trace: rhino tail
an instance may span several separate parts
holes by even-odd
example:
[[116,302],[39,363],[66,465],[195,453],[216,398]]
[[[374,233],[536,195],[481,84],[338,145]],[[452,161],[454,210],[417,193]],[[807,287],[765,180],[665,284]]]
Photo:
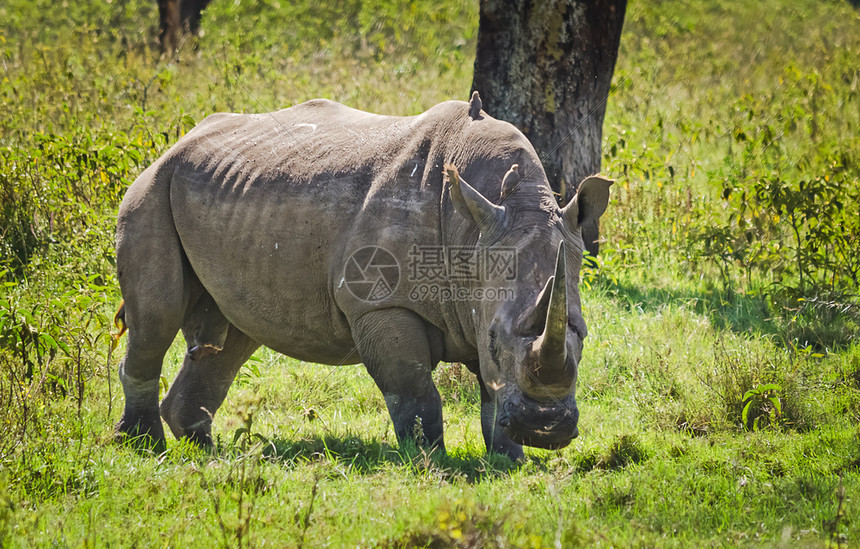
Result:
[[125,318],[125,305],[124,300],[122,300],[113,320],[114,325],[120,332],[113,334],[113,338],[117,340],[124,335],[128,328]]

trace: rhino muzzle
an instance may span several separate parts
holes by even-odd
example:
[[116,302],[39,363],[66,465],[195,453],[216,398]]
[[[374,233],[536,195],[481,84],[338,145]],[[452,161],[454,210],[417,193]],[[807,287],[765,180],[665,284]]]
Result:
[[521,393],[508,399],[504,406],[504,412],[499,422],[511,439],[516,442],[523,445],[553,450],[564,448],[579,434],[577,426],[579,417],[579,412],[573,395],[551,404],[543,404]]
[[[542,331],[533,342],[525,359],[516,366],[516,379],[518,387],[529,397],[537,401],[546,402],[555,402],[566,399],[571,394],[575,387],[578,357],[572,353],[568,353],[570,320],[566,292],[566,270],[564,242],[560,242],[558,250],[554,275],[548,279],[538,297],[537,302],[522,318],[520,325],[533,328],[538,325]],[[570,334],[571,350],[582,343],[578,336]]]

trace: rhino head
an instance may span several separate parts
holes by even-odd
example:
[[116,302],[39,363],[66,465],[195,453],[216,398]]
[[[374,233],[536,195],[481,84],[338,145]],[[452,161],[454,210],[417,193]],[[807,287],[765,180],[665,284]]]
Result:
[[587,332],[581,309],[578,284],[584,248],[580,228],[598,219],[606,209],[612,180],[593,175],[581,183],[575,196],[562,208],[552,198],[543,170],[536,168],[530,170],[531,181],[520,189],[519,173],[515,164],[503,179],[499,203],[495,204],[460,177],[456,167],[446,166],[451,198],[456,210],[480,229],[477,247],[489,251],[496,247],[516,250],[517,272],[514,280],[497,279],[483,281],[491,286],[511,288],[513,299],[478,302],[470,311],[479,359],[479,375],[482,382],[482,418],[484,434],[489,449],[509,454],[521,451],[516,444],[552,449],[564,448],[577,436],[579,413],[575,397],[578,369]]

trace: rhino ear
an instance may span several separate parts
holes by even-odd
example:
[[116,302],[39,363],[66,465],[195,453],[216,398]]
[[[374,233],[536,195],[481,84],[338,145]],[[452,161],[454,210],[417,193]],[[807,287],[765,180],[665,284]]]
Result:
[[472,220],[479,228],[482,233],[486,233],[503,222],[505,211],[504,207],[495,205],[465,181],[460,178],[457,168],[453,165],[445,165],[444,176],[450,185],[450,196],[456,210],[465,217]]
[[574,197],[562,210],[562,214],[572,227],[580,227],[595,222],[606,210],[609,200],[609,188],[615,181],[598,175],[592,175],[582,181]]

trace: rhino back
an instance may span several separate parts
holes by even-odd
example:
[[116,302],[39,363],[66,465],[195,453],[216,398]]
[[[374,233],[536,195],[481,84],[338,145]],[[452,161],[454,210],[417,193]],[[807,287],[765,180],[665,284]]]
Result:
[[400,255],[398,247],[411,242],[439,243],[440,184],[428,184],[426,163],[432,137],[415,130],[420,117],[401,118],[370,115],[327,101],[316,101],[274,113],[259,115],[217,115],[206,119],[171,151],[174,168],[170,191],[170,205],[178,235],[193,271],[230,321],[260,342],[293,357],[320,362],[342,362],[353,346],[348,318],[374,306],[348,294],[336,295],[343,288],[344,261],[358,248],[377,245]]

